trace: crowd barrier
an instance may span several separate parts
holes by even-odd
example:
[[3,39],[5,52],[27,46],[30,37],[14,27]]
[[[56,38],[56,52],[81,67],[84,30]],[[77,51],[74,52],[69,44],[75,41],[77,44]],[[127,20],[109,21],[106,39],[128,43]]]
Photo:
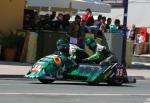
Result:
[[[28,34],[30,34],[28,42],[27,52],[26,57],[26,62],[34,62],[34,61],[39,59],[45,56],[55,52],[56,50],[56,41],[60,38],[66,38],[66,32],[58,31],[40,31],[36,33],[35,32],[31,32]],[[121,34],[119,33],[103,33],[105,34],[101,37],[103,38],[95,38],[97,43],[99,43],[106,46],[111,52],[115,54],[119,62],[120,63],[121,63],[122,55],[122,46],[123,38]],[[129,65],[131,64],[132,58],[132,52],[133,42],[131,41],[127,41],[126,56],[126,64]],[[90,51],[86,45],[85,46],[85,51],[90,55],[94,54],[93,53],[91,50]],[[89,36],[94,38],[94,34],[88,33],[87,32],[86,37],[90,37]]]

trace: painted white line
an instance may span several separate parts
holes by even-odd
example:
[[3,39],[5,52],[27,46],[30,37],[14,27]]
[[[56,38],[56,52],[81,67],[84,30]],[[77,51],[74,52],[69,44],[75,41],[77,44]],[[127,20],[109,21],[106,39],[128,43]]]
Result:
[[137,65],[135,64],[140,65],[150,66],[150,63],[138,62],[132,62],[132,64]]
[[147,97],[146,102],[143,103],[150,103],[150,98],[148,98]]
[[150,94],[83,94],[69,93],[0,93],[0,95],[42,95],[55,96],[150,96]]
[[150,98],[146,98],[148,99],[146,100],[150,102]]
[[0,84],[0,86],[14,86],[25,85],[29,85],[27,84]]

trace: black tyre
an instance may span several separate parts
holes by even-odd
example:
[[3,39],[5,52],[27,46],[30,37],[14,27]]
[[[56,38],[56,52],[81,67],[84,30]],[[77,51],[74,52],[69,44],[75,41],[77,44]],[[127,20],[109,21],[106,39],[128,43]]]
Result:
[[94,82],[88,82],[88,85],[95,86],[99,84],[100,83]]
[[54,80],[50,79],[38,79],[41,83],[46,84],[50,84],[54,82]]
[[113,78],[111,79],[110,79],[107,81],[108,85],[115,86],[120,86],[124,83],[124,79],[122,78]]

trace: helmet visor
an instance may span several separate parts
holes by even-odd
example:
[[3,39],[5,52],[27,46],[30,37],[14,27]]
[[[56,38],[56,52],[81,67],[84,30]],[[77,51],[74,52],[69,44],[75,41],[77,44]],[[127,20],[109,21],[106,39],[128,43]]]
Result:
[[61,50],[65,47],[61,45],[57,46],[58,51],[59,50]]

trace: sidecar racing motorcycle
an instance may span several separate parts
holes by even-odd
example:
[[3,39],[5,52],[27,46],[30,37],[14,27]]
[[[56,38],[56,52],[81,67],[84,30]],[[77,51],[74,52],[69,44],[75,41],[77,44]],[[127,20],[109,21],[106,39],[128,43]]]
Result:
[[[39,80],[40,82],[45,84],[52,83],[57,80],[71,81],[75,81],[86,82],[91,85],[95,85],[101,83],[107,83],[110,85],[116,85],[118,86],[123,84],[124,83],[134,83],[137,81],[134,78],[130,80],[128,78],[127,72],[124,66],[117,63],[114,63],[110,65],[106,66],[102,66],[98,64],[93,64],[75,63],[71,63],[73,62],[63,55],[56,54],[52,54],[42,58],[35,63],[25,76],[25,77],[30,78],[34,78]],[[79,57],[80,58],[79,60],[83,58]]]

